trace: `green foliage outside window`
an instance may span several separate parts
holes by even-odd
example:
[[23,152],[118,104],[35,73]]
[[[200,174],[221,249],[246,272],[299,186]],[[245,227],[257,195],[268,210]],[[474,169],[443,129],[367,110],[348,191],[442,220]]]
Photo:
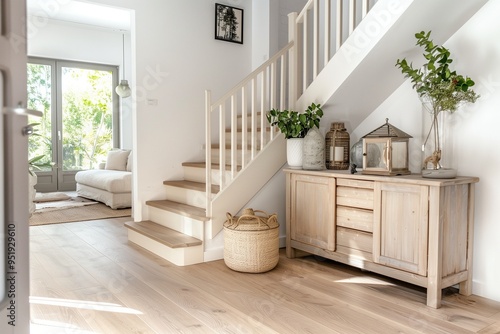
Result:
[[[62,94],[62,126],[61,130],[63,170],[75,170],[95,168],[98,163],[105,160],[107,153],[112,147],[112,113],[113,109],[112,100],[112,72],[104,71],[63,67],[61,76]],[[39,163],[49,163],[57,158],[53,155],[52,136],[60,136],[52,128],[52,112],[56,111],[51,109],[52,96],[51,65],[28,64],[28,108],[42,111],[44,115],[41,120],[33,118],[32,122],[40,123],[36,135],[29,138],[29,157],[45,156]]]

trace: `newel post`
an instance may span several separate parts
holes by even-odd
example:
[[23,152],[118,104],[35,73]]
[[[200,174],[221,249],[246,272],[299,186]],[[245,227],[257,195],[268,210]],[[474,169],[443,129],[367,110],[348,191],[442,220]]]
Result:
[[205,157],[206,165],[206,216],[211,217],[211,182],[211,102],[211,91],[206,89],[205,94],[205,119],[206,128],[205,130],[206,134],[205,141],[206,155]]

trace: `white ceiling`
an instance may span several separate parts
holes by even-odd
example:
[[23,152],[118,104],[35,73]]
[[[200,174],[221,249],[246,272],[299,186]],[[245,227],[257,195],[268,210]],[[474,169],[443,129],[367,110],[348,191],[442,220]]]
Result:
[[51,0],[27,0],[28,16],[42,17],[53,20],[77,24],[89,25],[94,27],[122,31],[130,31],[131,27],[131,18],[130,11],[113,7],[72,0],[62,2]]

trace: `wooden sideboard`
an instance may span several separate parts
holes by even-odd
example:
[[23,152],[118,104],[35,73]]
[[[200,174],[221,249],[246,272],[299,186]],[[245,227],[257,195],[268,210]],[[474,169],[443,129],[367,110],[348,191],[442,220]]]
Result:
[[440,308],[442,289],[459,283],[460,294],[470,295],[472,291],[472,253],[474,206],[474,185],[480,180],[476,177],[457,177],[453,179],[427,179],[417,175],[395,176],[382,176],[351,174],[347,171],[314,171],[285,169],[286,179],[286,255],[291,258],[304,254],[313,254],[427,288],[427,306]]

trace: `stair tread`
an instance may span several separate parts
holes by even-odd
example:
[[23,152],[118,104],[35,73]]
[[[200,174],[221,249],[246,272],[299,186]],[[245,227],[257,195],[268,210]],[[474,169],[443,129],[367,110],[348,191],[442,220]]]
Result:
[[202,221],[207,221],[210,219],[206,215],[206,210],[202,208],[195,207],[190,205],[176,202],[167,200],[152,200],[150,201],[146,201],[146,205],[158,208],[163,210],[172,212],[183,215],[187,217]]
[[[206,183],[184,180],[175,180],[171,181],[164,181],[163,184],[166,185],[183,188],[193,190],[205,192],[206,188]],[[211,192],[214,194],[218,193],[220,189],[221,188],[217,185],[212,185],[211,188]]]
[[[244,115],[241,114],[237,115],[237,118],[242,118],[243,116]],[[244,114],[248,117],[251,117],[252,114],[250,113]],[[260,116],[261,114],[260,110],[259,112],[256,112],[256,116]]]
[[[269,132],[272,128],[269,126],[264,128],[266,132]],[[231,128],[226,128],[225,131],[226,133],[230,133],[231,132]],[[256,128],[256,132],[260,132],[262,129],[263,128],[260,127]],[[238,127],[236,130],[238,131],[236,132],[242,132],[242,129]],[[248,130],[248,133],[250,133],[250,130]]]
[[[205,168],[206,168],[206,163],[204,162],[186,162],[182,163],[182,166],[186,167]],[[220,165],[216,163],[211,163],[212,169],[216,170],[220,169]],[[225,166],[226,171],[227,170],[231,170],[231,166],[227,164]],[[240,170],[241,168],[242,167],[238,165],[236,170]]]
[[180,248],[196,246],[201,245],[202,241],[198,239],[153,222],[151,221],[143,221],[139,222],[126,222],[125,225],[128,228],[144,235],[167,246],[171,248]]
[[[211,148],[215,149],[219,149],[221,145],[217,143],[218,144],[211,144]],[[241,150],[243,145],[239,144],[236,146],[237,150]],[[226,149],[231,149],[231,144],[227,143],[226,145]],[[247,150],[251,150],[252,147],[249,143],[247,146]],[[256,150],[260,150],[260,145],[257,145]]]

